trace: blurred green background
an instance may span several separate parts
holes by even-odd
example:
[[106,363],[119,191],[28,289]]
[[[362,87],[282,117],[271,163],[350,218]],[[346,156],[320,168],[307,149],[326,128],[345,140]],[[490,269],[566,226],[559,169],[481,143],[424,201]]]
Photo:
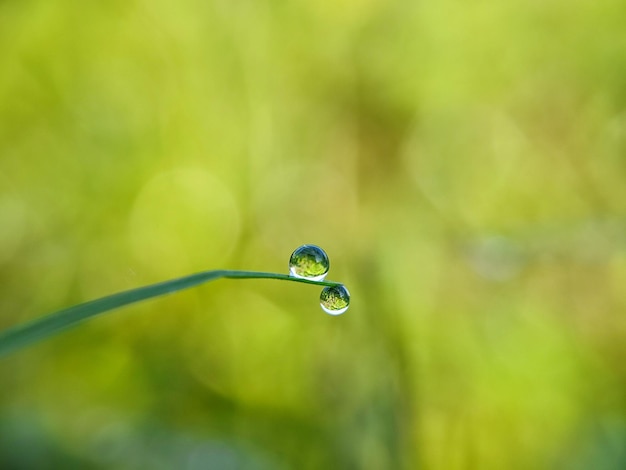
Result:
[[320,244],[331,257],[330,279],[346,283],[352,294],[351,310],[336,319],[319,310],[317,287],[273,281],[220,281],[114,312],[0,361],[0,468],[243,469],[622,469],[626,466],[626,4],[621,0],[524,1],[498,2],[344,0],[264,1],[87,1],[3,0],[0,9],[0,329],[85,300],[206,269],[224,268],[286,272],[290,252],[302,243]]

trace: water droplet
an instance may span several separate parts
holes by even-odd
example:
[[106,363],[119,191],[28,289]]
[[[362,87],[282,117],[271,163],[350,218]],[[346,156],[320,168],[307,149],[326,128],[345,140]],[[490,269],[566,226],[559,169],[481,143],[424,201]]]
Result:
[[350,301],[350,295],[346,287],[342,285],[337,286],[325,287],[322,291],[320,297],[320,304],[322,309],[327,313],[331,315],[339,315],[347,311]]
[[318,281],[323,280],[328,272],[330,264],[327,254],[319,247],[315,245],[302,245],[293,252],[290,259],[289,266],[290,274],[295,277]]

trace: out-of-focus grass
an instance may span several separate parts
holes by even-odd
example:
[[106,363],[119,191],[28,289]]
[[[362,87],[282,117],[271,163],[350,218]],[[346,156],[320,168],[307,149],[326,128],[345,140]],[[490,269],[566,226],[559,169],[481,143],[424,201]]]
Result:
[[223,468],[494,468],[624,468],[626,427],[625,315],[626,299],[626,113],[626,6],[618,0],[558,2],[393,2],[345,0],[338,2],[139,2],[81,3],[8,0],[0,6],[0,328],[85,300],[203,269],[232,268],[286,271],[288,253],[302,243],[317,243],[330,253],[332,278],[347,283],[353,297],[351,310],[339,319],[324,316],[307,286],[224,283],[148,304],[97,321],[0,363],[0,461],[8,467]]

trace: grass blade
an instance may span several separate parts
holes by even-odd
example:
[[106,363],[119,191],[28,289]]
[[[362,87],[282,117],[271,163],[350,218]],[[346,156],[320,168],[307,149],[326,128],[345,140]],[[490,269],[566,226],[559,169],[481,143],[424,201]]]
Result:
[[314,281],[292,277],[288,275],[272,273],[243,271],[216,270],[202,272],[179,278],[122,292],[73,306],[47,315],[8,329],[0,333],[0,357],[8,354],[26,346],[36,343],[64,330],[74,326],[94,316],[134,303],[148,299],[165,295],[193,287],[203,283],[222,278],[239,279],[272,279],[328,286],[340,285],[339,283],[327,281]]

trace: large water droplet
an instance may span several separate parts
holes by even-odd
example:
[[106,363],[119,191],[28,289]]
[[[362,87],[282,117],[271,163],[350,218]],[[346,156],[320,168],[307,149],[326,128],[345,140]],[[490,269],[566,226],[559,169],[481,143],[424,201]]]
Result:
[[339,315],[343,313],[348,309],[350,301],[350,295],[346,287],[342,285],[337,286],[325,287],[322,291],[320,297],[320,304],[322,309],[327,313],[331,315]]
[[302,245],[293,252],[290,259],[289,266],[290,274],[295,277],[317,281],[321,281],[326,277],[330,265],[328,256],[321,248],[315,245]]

